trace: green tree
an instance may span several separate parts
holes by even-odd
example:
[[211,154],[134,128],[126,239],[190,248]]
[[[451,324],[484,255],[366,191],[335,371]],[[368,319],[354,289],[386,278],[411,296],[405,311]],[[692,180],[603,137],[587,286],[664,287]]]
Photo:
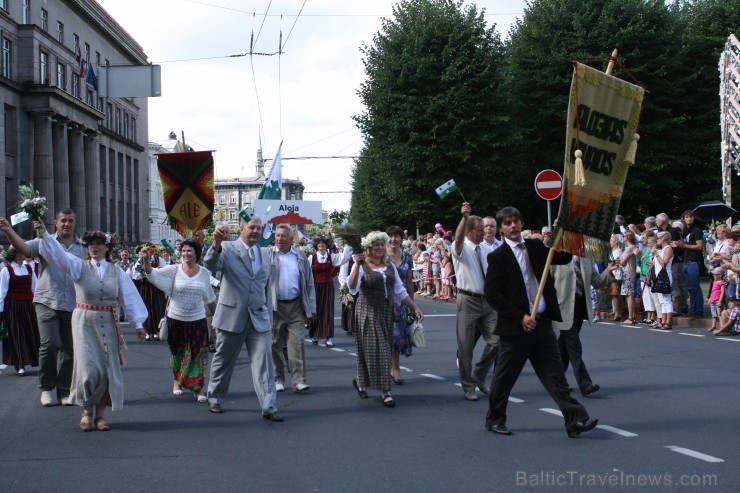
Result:
[[366,110],[354,118],[366,141],[353,168],[352,219],[361,230],[382,229],[393,223],[413,231],[417,224],[430,229],[436,221],[452,224],[458,219],[461,200],[452,197],[441,202],[433,190],[453,177],[477,213],[492,212],[497,197],[507,185],[506,179],[497,179],[494,173],[496,163],[503,162],[506,122],[503,97],[500,90],[503,45],[494,27],[487,28],[483,14],[473,6],[464,7],[461,1],[443,0],[404,0],[393,7],[393,17],[384,21],[371,46],[364,46],[362,50],[367,78],[358,92]]
[[350,216],[349,211],[339,210],[334,209],[329,215],[329,219],[332,224],[340,225],[345,222],[348,221]]
[[614,48],[619,48],[619,59],[632,75],[616,67],[614,75],[627,80],[635,78],[647,88],[640,129],[641,136],[636,165],[630,170],[619,212],[629,217],[667,209],[678,200],[671,192],[683,178],[680,173],[668,173],[684,164],[671,148],[676,139],[685,138],[681,131],[685,119],[674,110],[675,102],[681,94],[672,77],[679,62],[675,56],[679,39],[675,17],[661,0],[650,2],[639,0],[535,0],[528,5],[524,15],[512,30],[507,53],[508,69],[505,90],[512,98],[510,106],[515,113],[515,133],[510,142],[512,159],[517,163],[518,171],[511,179],[511,188],[520,195],[515,203],[535,225],[544,223],[542,201],[537,199],[531,184],[537,172],[546,167],[563,170],[565,126],[573,60],[592,60],[608,58]]

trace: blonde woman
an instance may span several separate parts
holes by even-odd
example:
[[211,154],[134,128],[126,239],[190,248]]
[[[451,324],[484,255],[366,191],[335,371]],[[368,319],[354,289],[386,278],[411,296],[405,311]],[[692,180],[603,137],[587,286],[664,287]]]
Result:
[[394,407],[396,403],[390,394],[391,382],[391,366],[393,346],[393,305],[402,303],[422,321],[424,315],[407,293],[405,284],[400,278],[396,269],[388,260],[387,253],[388,235],[380,231],[372,231],[362,241],[363,254],[354,255],[355,262],[348,278],[348,288],[353,295],[359,294],[356,304],[356,332],[357,374],[353,384],[360,398],[368,398],[366,386],[381,390],[383,406]]
[[636,245],[635,233],[631,231],[624,232],[624,241],[625,245],[623,253],[619,260],[619,264],[622,266],[624,274],[621,289],[621,295],[625,297],[627,305],[629,323],[634,326],[637,322],[637,314],[635,298],[639,284],[639,276],[637,273],[637,259],[641,252],[639,250]]

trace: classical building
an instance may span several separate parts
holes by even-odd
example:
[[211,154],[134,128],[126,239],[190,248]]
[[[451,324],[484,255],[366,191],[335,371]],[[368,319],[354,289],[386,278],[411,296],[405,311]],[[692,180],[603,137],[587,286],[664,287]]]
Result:
[[[256,171],[256,176],[237,178],[215,178],[215,187],[214,221],[228,224],[232,228],[239,228],[239,211],[244,207],[253,205],[266,178],[264,171],[265,161],[262,157],[262,151],[261,147],[257,150]],[[281,198],[287,200],[303,200],[303,193],[305,188],[299,179],[289,179],[283,178],[282,194]]]
[[[50,212],[46,222],[51,229],[54,211],[70,207],[77,212],[78,233],[93,228],[117,233],[122,241],[134,243],[149,239],[149,183],[147,147],[147,98],[99,98],[93,86],[85,83],[89,64],[97,75],[100,66],[119,65],[147,65],[148,60],[141,46],[94,0],[0,0],[0,28],[2,47],[0,78],[0,96],[4,103],[4,117],[0,134],[0,172],[5,178],[5,186],[0,188],[0,203],[4,204],[6,215],[15,212],[19,184],[30,183],[49,201]],[[26,223],[18,227],[22,235],[30,236],[30,225]]]

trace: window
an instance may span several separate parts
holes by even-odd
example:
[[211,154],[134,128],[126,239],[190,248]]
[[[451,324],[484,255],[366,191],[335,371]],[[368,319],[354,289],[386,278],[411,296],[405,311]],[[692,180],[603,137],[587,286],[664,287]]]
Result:
[[73,50],[76,56],[80,49],[80,39],[78,35],[77,34],[73,34]]
[[77,98],[79,99],[81,98],[80,93],[80,78],[78,74],[79,73],[73,73],[72,78],[72,95]]
[[233,192],[235,193],[230,194],[230,204],[236,204],[237,200],[236,201],[238,192]]
[[48,13],[45,9],[41,9],[41,29],[46,32],[48,32]]
[[97,67],[98,66],[100,66],[100,63],[101,57],[100,53],[96,51],[95,59]]
[[62,63],[58,63],[57,70],[57,87],[65,91],[67,90],[66,85],[66,65]]
[[124,138],[129,138],[129,117],[128,113],[124,112],[123,121],[123,134]]
[[225,196],[226,195],[222,194],[220,196],[220,204],[224,204],[226,203]]
[[121,134],[121,128],[122,120],[121,109],[116,107],[115,131],[116,133]]
[[235,219],[236,221],[236,211],[231,211],[229,212],[230,218],[230,220],[234,221]]
[[131,120],[131,139],[134,141],[138,140],[137,139],[137,125],[136,118],[132,117]]
[[85,103],[91,106],[93,105],[93,95],[91,90],[89,88],[86,92]]
[[23,0],[22,5],[22,23],[25,24],[30,24],[30,0]]
[[107,107],[106,126],[109,130],[113,128],[113,108],[111,103],[107,103]]
[[49,85],[48,60],[48,54],[40,50],[39,80],[39,83],[43,85]]
[[84,54],[83,52],[85,62],[89,63],[90,57],[90,45],[87,43],[85,43],[84,46]]
[[57,24],[57,38],[60,43],[64,43],[64,27],[63,23],[58,21]]
[[7,78],[11,78],[12,72],[11,70],[12,66],[12,42],[6,38],[3,38],[3,46],[2,69],[2,75]]
[[7,0],[0,0],[0,9],[7,11],[8,10],[7,5]]

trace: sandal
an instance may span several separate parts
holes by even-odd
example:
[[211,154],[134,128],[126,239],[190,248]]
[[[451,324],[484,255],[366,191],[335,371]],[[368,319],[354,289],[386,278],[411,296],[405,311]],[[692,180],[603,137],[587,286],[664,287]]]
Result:
[[367,399],[368,397],[368,393],[364,390],[360,390],[356,379],[353,379],[352,383],[358,394],[358,396],[362,399]]
[[98,431],[109,431],[110,427],[107,423],[104,418],[96,418],[94,422],[95,426]]
[[393,382],[397,385],[403,385],[404,381],[404,379],[403,378],[399,378],[397,379],[392,375],[391,374],[391,378]]
[[82,431],[86,432],[93,431],[95,428],[92,417],[91,415],[83,415],[80,422],[80,427]]
[[208,400],[206,395],[202,394],[196,394],[196,399],[198,403],[204,403]]
[[185,393],[184,392],[181,388],[176,388],[178,389],[173,388],[172,393],[175,396],[181,396]]
[[391,395],[386,395],[383,399],[383,405],[390,408],[395,406],[395,402]]
[[659,328],[662,330],[671,330],[672,328],[672,326],[668,324],[661,324],[661,326]]

